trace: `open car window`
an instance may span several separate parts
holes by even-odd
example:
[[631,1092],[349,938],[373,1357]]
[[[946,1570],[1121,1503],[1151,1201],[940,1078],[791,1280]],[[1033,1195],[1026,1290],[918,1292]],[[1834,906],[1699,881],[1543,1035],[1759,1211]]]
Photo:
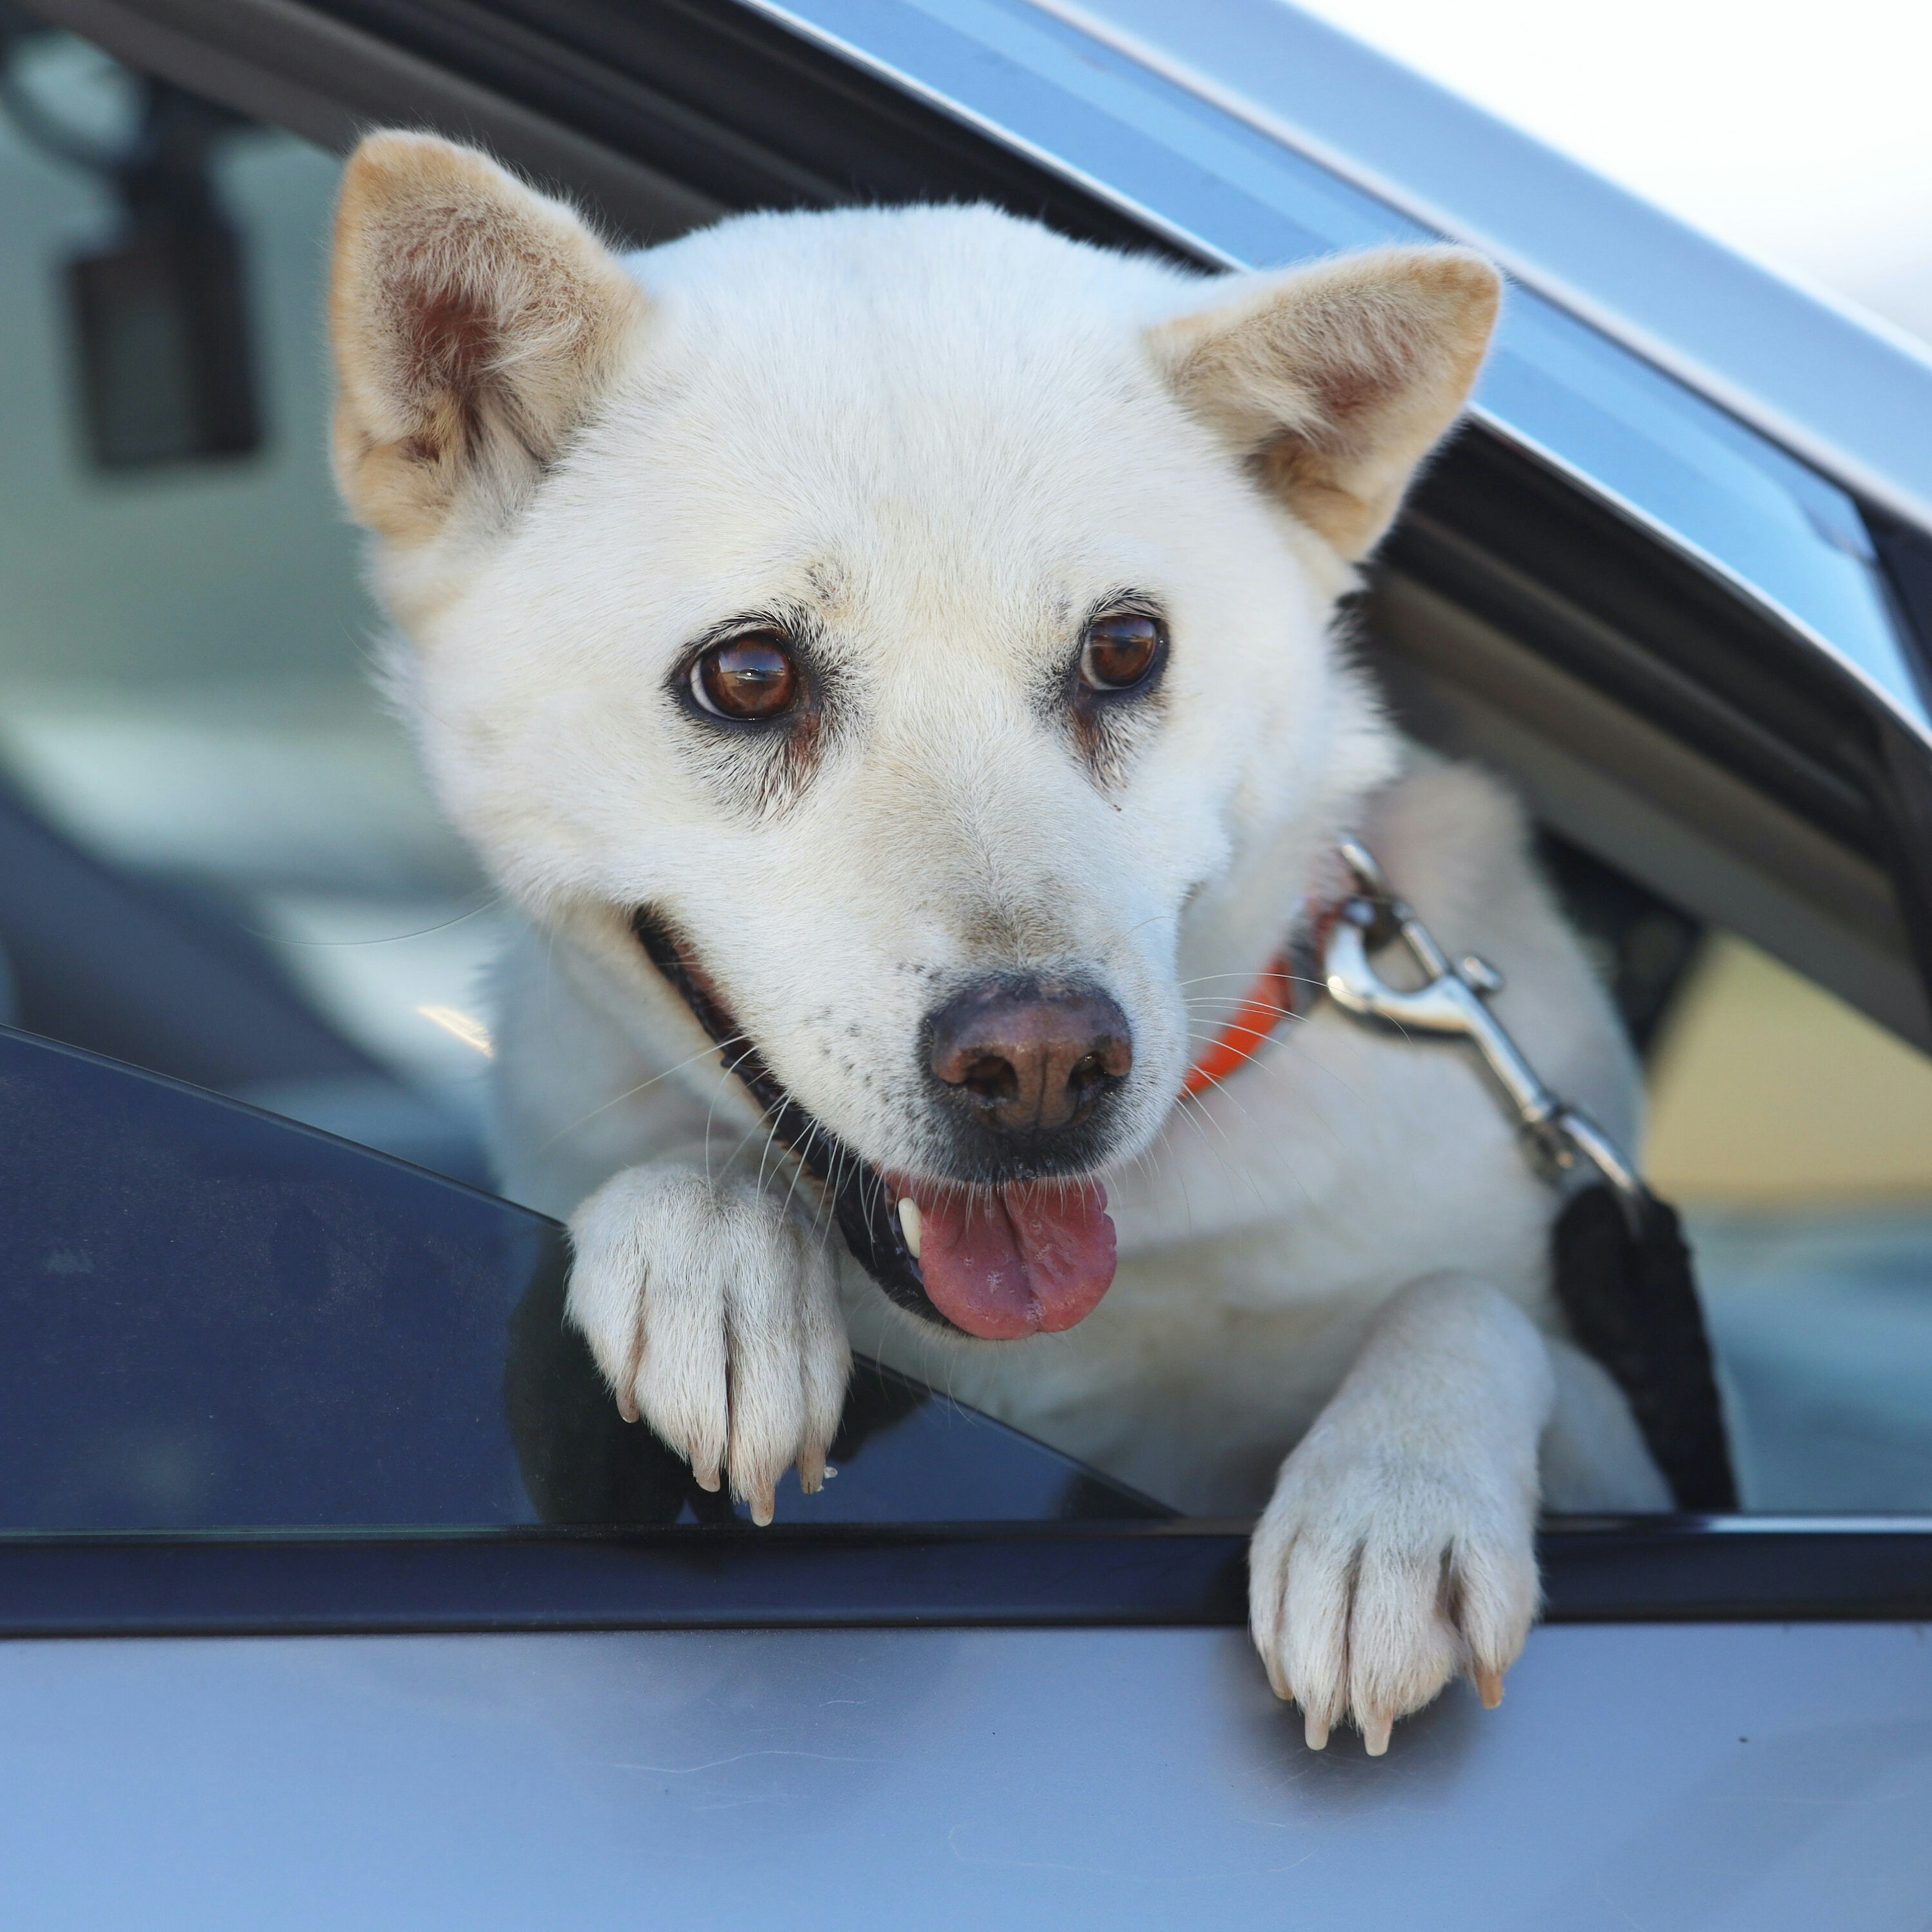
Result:
[[[490,1042],[480,978],[508,921],[435,811],[370,674],[374,616],[326,474],[321,295],[336,157],[300,136],[218,112],[64,35],[20,31],[6,50],[22,109],[0,118],[4,523],[0,537],[0,940],[15,1025],[164,1078],[143,1081],[20,1039],[5,1043],[27,1154],[12,1165],[16,1446],[1,1528],[40,1532],[687,1524],[724,1513],[614,1413],[560,1321],[561,1237],[536,1216],[169,1086],[180,1080],[464,1182],[487,1184],[481,1092]],[[1524,300],[1484,393],[1490,418],[1435,472],[1394,540],[1363,620],[1370,649],[1418,736],[1496,766],[1522,789],[1652,1072],[1654,1177],[1690,1216],[1748,1507],[1768,1511],[1932,1509],[1932,1439],[1921,1426],[1932,1346],[1920,1301],[1932,1246],[1926,1012],[1907,800],[1908,647],[1858,507],[1846,494],[1544,303]],[[782,1521],[1147,1520],[1157,1506],[924,1390],[867,1372],[824,1497],[781,1492]],[[1256,261],[1419,230],[1252,134],[1220,159],[1224,189],[1158,238]],[[190,124],[230,278],[221,314],[191,314],[136,232],[111,160],[164,116]],[[762,176],[695,182],[693,211],[759,198]],[[1120,107],[1100,77],[1088,84],[1095,126]],[[944,189],[938,160],[907,192]],[[194,358],[218,338],[218,381]]]

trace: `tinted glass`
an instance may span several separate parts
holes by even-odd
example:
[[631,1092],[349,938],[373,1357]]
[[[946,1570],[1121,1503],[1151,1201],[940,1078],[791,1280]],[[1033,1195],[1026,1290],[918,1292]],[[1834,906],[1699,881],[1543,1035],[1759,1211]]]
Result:
[[[3,1029],[0,1036],[0,1532],[285,1527],[503,1527],[545,1522],[730,1522],[731,1506],[696,1487],[682,1462],[620,1419],[581,1341],[562,1322],[565,1240],[556,1224],[474,1190],[239,1105]],[[1133,1516],[1162,1512],[1038,1444],[882,1371],[861,1366],[824,1491],[806,1498],[788,1475],[778,1492],[778,1520],[807,1522]]]

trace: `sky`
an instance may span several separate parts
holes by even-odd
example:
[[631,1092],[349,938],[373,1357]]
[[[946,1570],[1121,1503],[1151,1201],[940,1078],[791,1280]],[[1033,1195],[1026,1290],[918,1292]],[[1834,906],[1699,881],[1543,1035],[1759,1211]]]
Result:
[[1294,0],[1294,4],[1377,47],[1748,254],[1859,305],[1932,345],[1932,0],[1619,0],[1614,8],[1575,0]]

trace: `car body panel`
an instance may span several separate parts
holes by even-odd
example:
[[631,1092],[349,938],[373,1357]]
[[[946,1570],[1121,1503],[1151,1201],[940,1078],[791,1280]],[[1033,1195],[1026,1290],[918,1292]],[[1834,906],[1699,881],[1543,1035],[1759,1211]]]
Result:
[[[1553,1525],[1544,1552],[1552,1607],[1492,1714],[1458,1684],[1372,1762],[1348,1733],[1318,1757],[1268,1688],[1244,1633],[1239,1526],[1165,1523],[1051,1453],[938,1399],[889,1409],[824,1499],[790,1498],[788,1527],[686,1523],[687,1485],[633,1485],[632,1528],[612,1527],[608,1491],[578,1530],[559,1466],[636,1457],[640,1431],[578,1436],[601,1390],[517,1366],[532,1333],[560,1333],[556,1230],[526,1211],[215,1096],[20,1034],[0,1034],[13,1144],[3,1173],[12,1321],[28,1379],[14,1394],[0,1585],[1,1859],[8,1922],[52,1926],[517,1926],[600,1920],[716,1927],[1336,1924],[1420,1904],[1442,1926],[1898,1926],[1926,1895],[1932,1780],[1932,1672],[1922,1618],[1932,1602],[1932,1528],[1899,1521]],[[124,1436],[208,1424],[198,1452],[134,1455]]]
[[1459,1685],[1372,1762],[1352,1736],[1310,1754],[1235,1631],[753,1631],[602,1636],[44,1642],[0,1646],[0,1854],[9,1923],[53,1928],[511,1928],[591,1924],[770,1928],[1357,1926],[1422,1918],[1445,1932],[1676,1932],[1676,1928],[1856,1932],[1920,1924],[1932,1886],[1932,1678],[1920,1630],[1837,1625],[1546,1629],[1534,1636],[1495,1714]]

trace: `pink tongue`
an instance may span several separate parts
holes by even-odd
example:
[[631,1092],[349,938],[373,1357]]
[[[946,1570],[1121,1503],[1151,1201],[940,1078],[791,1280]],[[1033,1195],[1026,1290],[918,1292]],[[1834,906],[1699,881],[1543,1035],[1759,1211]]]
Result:
[[994,1190],[948,1191],[899,1180],[894,1191],[911,1196],[921,1212],[920,1267],[927,1293],[937,1308],[958,1328],[980,1338],[1003,1340],[1071,1328],[1092,1310],[1112,1283],[1116,1266],[1115,1230],[1106,1210],[1106,1192],[1097,1184],[1023,1184]]

